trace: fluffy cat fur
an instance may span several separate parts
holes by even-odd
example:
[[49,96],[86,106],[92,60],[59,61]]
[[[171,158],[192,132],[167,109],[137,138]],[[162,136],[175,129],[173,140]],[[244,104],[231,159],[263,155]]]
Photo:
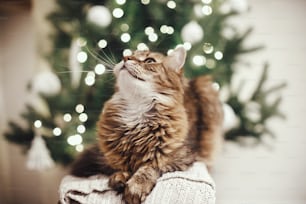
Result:
[[147,51],[135,51],[132,56],[125,57],[122,61],[115,66],[114,71],[116,78],[116,91],[110,100],[106,102],[97,124],[98,136],[98,144],[83,153],[73,166],[72,173],[77,176],[88,176],[99,173],[110,175],[109,185],[119,192],[123,192],[123,198],[127,204],[136,204],[142,202],[151,191],[157,180],[163,173],[180,170],[185,170],[196,160],[204,160],[209,168],[222,137],[221,128],[223,119],[222,110],[218,97],[218,93],[212,87],[211,79],[206,76],[200,77],[190,81],[184,78],[182,69],[185,61],[186,51],[180,46],[167,56],[158,53]]

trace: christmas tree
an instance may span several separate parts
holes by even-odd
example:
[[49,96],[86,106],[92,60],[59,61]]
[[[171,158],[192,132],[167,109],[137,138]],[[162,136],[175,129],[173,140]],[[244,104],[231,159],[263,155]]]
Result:
[[[141,50],[148,49],[161,52],[165,54],[179,44],[183,45],[188,52],[188,57],[184,68],[186,77],[192,78],[205,74],[212,75],[215,81],[214,86],[227,96],[222,98],[224,103],[225,119],[225,139],[237,141],[239,137],[252,137],[260,141],[263,135],[274,135],[267,125],[269,119],[278,116],[283,117],[279,110],[280,97],[271,102],[267,99],[269,95],[282,88],[284,84],[268,88],[266,86],[268,65],[265,65],[257,87],[251,95],[248,100],[241,100],[239,94],[247,81],[241,82],[240,89],[232,90],[233,75],[237,72],[236,65],[241,59],[241,55],[259,50],[262,46],[246,47],[242,45],[251,32],[251,28],[242,34],[234,25],[228,23],[228,19],[248,11],[247,1],[227,0],[158,0],[154,1],[146,0],[128,1],[124,0],[108,1],[90,0],[86,1],[64,0],[57,0],[58,8],[47,17],[57,31],[50,38],[53,42],[53,50],[46,57],[53,70],[46,70],[37,74],[30,83],[29,89],[40,93],[35,106],[29,105],[22,115],[29,127],[25,129],[13,122],[10,123],[11,130],[5,135],[8,140],[19,144],[28,149],[32,145],[31,150],[39,145],[48,151],[39,150],[38,153],[64,164],[70,163],[78,152],[83,151],[84,146],[96,142],[95,125],[104,103],[113,93],[114,76],[110,73],[115,63],[120,61],[123,56],[131,54],[132,50]],[[53,162],[48,159],[46,166],[51,166]]]

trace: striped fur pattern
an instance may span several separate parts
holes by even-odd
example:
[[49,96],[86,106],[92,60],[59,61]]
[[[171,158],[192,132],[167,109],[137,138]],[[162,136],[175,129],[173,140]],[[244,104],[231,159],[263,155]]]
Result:
[[[147,51],[137,51],[131,56],[126,57],[114,67],[114,71],[117,80],[115,93],[110,100],[106,102],[97,124],[99,144],[99,160],[112,170],[109,182],[110,186],[123,194],[124,201],[129,204],[136,204],[142,202],[151,191],[162,173],[186,169],[197,159],[202,159],[210,165],[217,147],[221,140],[221,133],[222,111],[217,92],[212,87],[210,77],[201,77],[191,81],[184,78],[182,68],[185,61],[186,51],[180,46],[167,56],[158,53]],[[77,162],[73,169],[77,169],[84,160]],[[75,171],[79,173],[87,169]]]

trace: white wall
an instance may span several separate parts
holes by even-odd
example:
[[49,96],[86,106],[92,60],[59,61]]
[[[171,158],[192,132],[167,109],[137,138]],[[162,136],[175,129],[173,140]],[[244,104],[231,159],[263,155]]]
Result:
[[8,120],[20,121],[20,113],[24,108],[24,104],[28,97],[26,90],[26,86],[33,74],[35,70],[40,69],[37,67],[36,48],[36,39],[37,35],[30,11],[21,11],[8,16],[5,20],[1,20],[1,28],[0,43],[1,47],[0,60],[0,112],[1,110],[0,126],[0,204],[18,204],[22,203],[41,204],[46,204],[57,203],[58,197],[57,190],[61,177],[67,172],[59,166],[55,168],[44,172],[29,171],[25,166],[26,156],[22,153],[22,149],[18,146],[7,142],[2,135]]
[[[245,57],[254,65],[252,69],[241,72],[240,78],[247,78],[252,82],[258,75],[258,69],[266,59],[270,62],[270,85],[283,81],[288,81],[288,87],[283,91],[284,98],[282,109],[287,116],[287,120],[273,120],[270,124],[278,137],[272,143],[272,148],[261,146],[254,148],[243,148],[235,144],[227,143],[224,151],[218,162],[213,175],[217,184],[217,204],[306,204],[306,179],[303,174],[306,170],[306,127],[304,121],[306,98],[306,72],[304,60],[306,56],[305,24],[306,14],[306,0],[250,0],[252,11],[239,21],[242,27],[249,24],[256,29],[248,43],[253,44],[262,43],[267,46],[265,50]],[[26,98],[25,86],[35,69],[35,34],[29,11],[11,17],[1,27],[0,46],[1,44],[0,63],[0,133],[7,119],[17,119],[23,105],[23,99]],[[65,172],[59,167],[43,173],[28,171],[25,167],[25,157],[18,146],[9,144],[0,137],[0,203],[56,203],[58,183]]]
[[266,59],[270,64],[270,72],[269,85],[276,84],[283,81],[287,81],[288,85],[283,94],[284,99],[281,108],[287,117],[287,120],[273,120],[270,124],[276,135],[275,140],[270,140],[272,147],[260,146],[253,148],[244,148],[230,143],[226,144],[224,152],[218,162],[214,175],[217,185],[217,204],[306,204],[306,178],[304,174],[306,171],[306,125],[304,124],[306,112],[306,66],[305,62],[306,52],[306,22],[306,1],[302,0],[271,0],[267,1],[263,0],[251,0],[250,4],[252,8],[251,12],[241,21],[242,26],[249,25],[253,25],[255,30],[247,44],[253,44],[262,43],[266,46],[266,50],[251,55],[246,58],[250,60],[254,66],[251,70],[247,69],[241,73],[240,78],[247,78],[251,83],[258,74],[257,70]]

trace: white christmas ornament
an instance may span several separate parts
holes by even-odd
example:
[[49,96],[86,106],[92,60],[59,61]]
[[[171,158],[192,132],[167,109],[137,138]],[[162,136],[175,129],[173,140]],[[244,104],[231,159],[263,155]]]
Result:
[[32,88],[35,93],[39,93],[48,96],[53,96],[59,93],[61,89],[61,83],[59,79],[56,74],[49,70],[45,70],[40,72],[34,77],[34,78],[32,82]]
[[93,6],[88,10],[87,17],[88,21],[94,24],[102,27],[106,27],[111,23],[112,19],[112,17],[110,12],[106,7],[99,5],[95,5],[97,6]]
[[77,88],[79,85],[82,73],[82,68],[77,58],[78,54],[79,52],[80,54],[81,49],[78,42],[78,39],[73,39],[72,41],[70,50],[69,55],[69,66],[71,78],[71,84],[73,88]]
[[47,117],[51,117],[51,115],[49,107],[46,101],[39,96],[35,94],[36,95],[32,94],[30,99],[30,103],[31,105],[35,110],[35,111],[44,117],[49,118]]
[[36,135],[33,140],[32,143],[31,147],[28,153],[28,159],[26,165],[28,169],[33,170],[44,170],[50,168],[54,166],[54,162],[51,157],[50,154],[50,153],[43,139],[40,135]]
[[246,0],[229,0],[230,6],[231,4],[231,9],[234,11],[241,13],[242,13],[247,11],[249,7],[248,6],[248,1]]
[[232,108],[231,106],[225,103],[223,105],[224,118],[223,123],[223,128],[224,132],[227,132],[232,129],[238,126],[239,124],[239,120]]
[[184,42],[188,42],[192,44],[194,44],[202,40],[203,36],[204,36],[204,32],[201,26],[195,21],[192,21],[188,23],[182,28],[181,35],[181,36]]

